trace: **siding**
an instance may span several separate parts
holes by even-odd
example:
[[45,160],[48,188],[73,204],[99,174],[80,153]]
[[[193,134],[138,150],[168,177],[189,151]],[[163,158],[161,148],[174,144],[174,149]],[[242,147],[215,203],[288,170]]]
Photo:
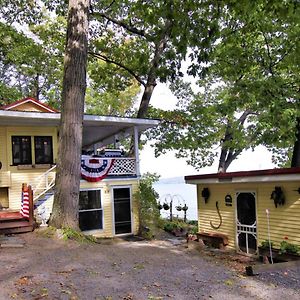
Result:
[[0,162],[2,163],[2,167],[0,171],[1,172],[7,171],[7,164],[8,166],[7,160],[7,156],[6,139],[6,128],[4,127],[0,127]]
[[139,223],[138,205],[138,201],[135,195],[138,189],[138,180],[124,180],[102,181],[94,183],[89,182],[82,180],[80,184],[80,189],[101,189],[102,191],[101,195],[102,199],[103,215],[103,230],[92,231],[91,234],[97,237],[113,237],[114,233],[113,198],[112,200],[113,187],[120,187],[122,186],[131,188],[132,204],[132,223],[133,233],[137,235]]
[[22,183],[33,184],[38,176],[44,173],[48,169],[37,169],[31,168],[27,170],[18,170],[17,166],[12,166],[12,151],[11,136],[16,135],[21,135],[32,136],[32,161],[34,165],[34,143],[33,136],[52,136],[53,144],[53,158],[56,162],[57,152],[57,129],[54,127],[15,127],[0,127],[0,159],[2,156],[3,162],[2,161],[3,166],[0,172],[0,186],[3,186],[3,182],[5,182],[5,186],[9,186],[8,196],[9,198],[9,207],[12,209],[20,209],[21,201],[21,191]]
[[12,171],[16,171],[18,167],[14,166],[10,166],[12,165],[12,149],[11,138],[13,135],[22,136],[22,135],[27,136],[31,136],[32,163],[34,164],[35,153],[34,150],[34,136],[52,136],[53,148],[53,159],[54,163],[56,162],[57,158],[57,128],[55,127],[6,127],[7,133],[6,145],[7,157],[8,162],[7,160],[8,169]]
[[[198,185],[197,191],[198,197],[198,207],[199,231],[212,232],[220,232],[228,235],[229,239],[229,247],[236,248],[236,205],[235,196],[237,191],[252,191],[256,193],[257,227],[258,245],[268,237],[266,209],[269,209],[270,215],[270,235],[275,247],[279,247],[280,242],[287,236],[289,241],[300,246],[300,197],[297,191],[300,183],[296,181],[292,182],[281,182],[230,184],[231,183],[219,184],[212,184]],[[280,186],[285,194],[286,201],[285,205],[275,208],[274,202],[269,198],[275,186]],[[210,227],[210,220],[215,225],[220,224],[215,205],[218,200],[220,210],[223,220],[222,226],[217,230]],[[205,204],[200,192],[204,187],[208,187],[211,194],[207,204]],[[233,201],[233,207],[226,207],[224,198],[226,194],[231,194]]]

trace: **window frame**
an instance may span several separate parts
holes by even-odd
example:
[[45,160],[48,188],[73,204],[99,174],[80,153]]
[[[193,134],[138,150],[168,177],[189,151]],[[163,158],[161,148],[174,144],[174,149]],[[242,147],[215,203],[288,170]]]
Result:
[[[46,164],[50,164],[52,165],[54,160],[53,159],[53,137],[51,136],[34,136],[34,154],[35,164],[39,165]],[[36,141],[37,139],[41,139],[44,138],[48,138],[50,139],[51,151],[51,155],[50,153],[51,158],[49,162],[37,162],[37,156],[36,145],[37,145]],[[45,148],[43,146],[43,153]]]
[[82,188],[84,189],[80,189],[80,192],[99,191],[100,195],[100,208],[84,209],[78,209],[78,227],[79,225],[79,214],[82,212],[97,211],[101,211],[102,224],[102,228],[98,228],[86,230],[82,230],[82,232],[89,233],[97,232],[105,230],[104,229],[104,217],[103,200],[102,202],[103,196],[103,189],[101,188]]
[[[12,135],[11,137],[12,155],[12,164],[13,166],[24,165],[32,165],[32,143],[31,136],[19,135]],[[21,147],[22,143],[21,144],[22,138],[28,138],[29,142],[29,148],[28,146],[29,152],[29,156],[28,154],[29,160],[29,162],[24,162],[24,160]],[[20,151],[20,161],[19,163],[15,163],[14,148],[14,139],[19,139]]]

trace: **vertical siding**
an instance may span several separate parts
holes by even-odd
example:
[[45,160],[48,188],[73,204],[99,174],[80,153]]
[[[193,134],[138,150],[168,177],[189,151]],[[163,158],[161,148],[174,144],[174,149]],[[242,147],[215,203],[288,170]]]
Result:
[[[199,231],[212,232],[220,232],[228,235],[229,239],[229,247],[236,248],[236,192],[241,191],[256,192],[257,233],[258,239],[258,245],[268,237],[267,220],[266,209],[270,210],[270,235],[275,247],[279,247],[280,242],[287,236],[290,242],[300,246],[300,196],[296,190],[300,187],[300,182],[271,182],[266,183],[262,183],[222,184],[212,184],[198,185],[197,189],[198,199],[198,211]],[[269,198],[275,186],[280,186],[284,192],[286,200],[285,205],[275,208],[274,202]],[[223,220],[222,226],[217,230],[210,227],[210,220],[216,225],[220,224],[215,205],[218,200],[220,210]],[[206,205],[200,193],[204,187],[209,187],[211,195]],[[226,207],[224,198],[226,194],[230,194],[233,199],[233,207]]]

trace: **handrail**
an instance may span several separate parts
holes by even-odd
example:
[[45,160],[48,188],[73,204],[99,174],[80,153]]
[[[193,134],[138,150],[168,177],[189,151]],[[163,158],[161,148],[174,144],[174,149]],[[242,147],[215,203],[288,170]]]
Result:
[[[56,165],[55,165],[49,169],[38,177],[36,178],[35,182],[37,182],[33,189],[33,193],[34,197],[33,198],[33,202],[35,202],[42,196],[47,193],[50,189],[54,187],[55,183],[55,175],[49,182],[49,176],[50,172],[54,171],[56,167]],[[36,192],[39,191],[41,190],[40,194]]]

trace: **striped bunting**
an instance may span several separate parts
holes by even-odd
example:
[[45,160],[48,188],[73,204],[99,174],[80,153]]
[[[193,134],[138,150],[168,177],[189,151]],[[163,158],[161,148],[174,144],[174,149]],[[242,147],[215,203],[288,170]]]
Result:
[[106,177],[114,162],[114,159],[106,158],[105,159],[101,158],[86,158],[82,157],[81,162],[81,177],[87,181],[92,182],[97,182],[105,178]]
[[22,193],[21,208],[20,212],[21,214],[24,218],[28,218],[29,220],[29,194],[28,190],[24,191],[23,189]]

